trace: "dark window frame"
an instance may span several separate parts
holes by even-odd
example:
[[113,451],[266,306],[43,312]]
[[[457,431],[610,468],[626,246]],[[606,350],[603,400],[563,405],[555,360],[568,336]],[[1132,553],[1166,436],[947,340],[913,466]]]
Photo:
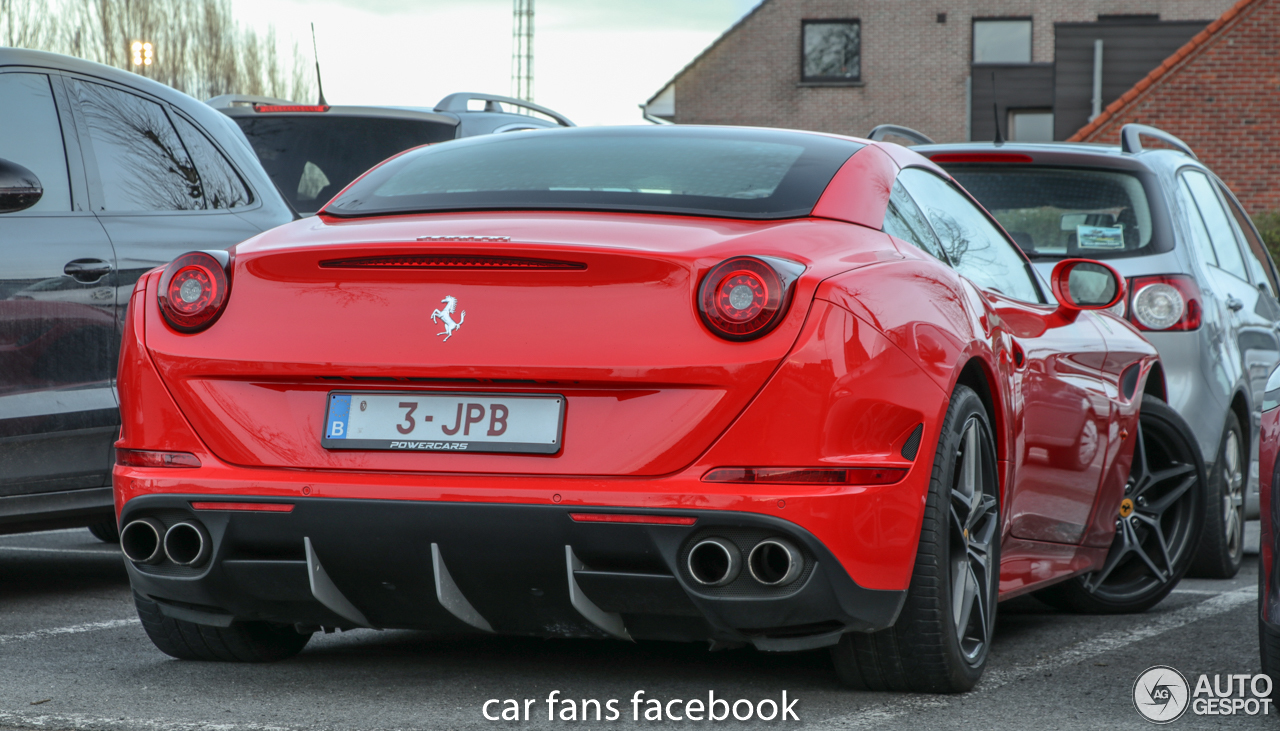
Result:
[[[976,16],[971,18],[970,29],[970,66],[1021,66],[1035,63],[1034,49],[1035,29],[1034,16]],[[975,57],[976,53],[976,24],[984,21],[1028,21],[1031,25],[1029,56],[1026,64],[1009,62],[977,62]]]
[[[863,83],[862,64],[862,37],[861,33],[862,25],[860,18],[806,18],[801,20],[801,31],[799,38],[800,84],[845,84],[854,85]],[[806,30],[808,26],[818,24],[849,24],[856,25],[858,30],[858,72],[856,76],[808,76],[805,70],[806,64],[806,51],[805,46]]]
[[243,211],[253,207],[258,203],[257,195],[247,178],[224,148],[219,144],[214,135],[209,134],[206,128],[176,106],[165,104],[166,111],[184,148],[195,165],[197,175],[204,187],[204,177],[190,150],[190,145],[178,127],[177,120],[181,120],[193,127],[197,134],[202,135],[205,141],[220,154],[223,160],[247,192],[247,200],[239,205],[223,208],[196,209],[199,211]]

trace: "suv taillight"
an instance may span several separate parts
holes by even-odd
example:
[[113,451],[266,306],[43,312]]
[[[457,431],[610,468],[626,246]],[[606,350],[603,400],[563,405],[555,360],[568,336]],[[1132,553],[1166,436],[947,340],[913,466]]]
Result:
[[226,269],[229,256],[226,252],[190,252],[177,258],[166,267],[159,282],[158,303],[162,315],[168,324],[179,332],[188,333],[199,332],[211,326],[221,314],[227,302],[230,284]]
[[1130,278],[1130,297],[1127,316],[1140,330],[1155,331],[1189,331],[1199,329],[1202,317],[1201,292],[1192,276],[1180,274],[1150,276]]
[[761,337],[773,329],[783,318],[790,302],[792,286],[804,268],[801,264],[780,259],[743,256],[729,259],[715,266],[705,275],[699,288],[697,300],[699,313],[704,323],[716,336],[733,341],[747,341]]

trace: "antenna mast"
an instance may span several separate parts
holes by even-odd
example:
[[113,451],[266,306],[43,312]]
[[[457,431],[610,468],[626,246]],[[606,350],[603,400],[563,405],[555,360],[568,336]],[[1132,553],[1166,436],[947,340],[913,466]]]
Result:
[[313,38],[313,57],[315,61],[317,83],[319,95],[318,105],[327,106],[323,91],[320,69],[320,65],[318,61],[318,51],[316,45],[316,37],[313,21],[311,24],[311,30]]
[[527,101],[533,102],[533,46],[534,24],[534,0],[513,0],[513,34],[511,92],[512,96]]

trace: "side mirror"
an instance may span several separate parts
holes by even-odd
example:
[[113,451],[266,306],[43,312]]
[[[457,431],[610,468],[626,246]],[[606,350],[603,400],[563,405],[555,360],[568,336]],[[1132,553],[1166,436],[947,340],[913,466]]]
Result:
[[36,175],[25,167],[4,159],[0,159],[0,214],[16,212],[32,207],[40,200],[43,194],[43,188]]
[[1107,309],[1122,300],[1125,294],[1125,280],[1111,267],[1098,261],[1083,259],[1064,259],[1055,266],[1050,277],[1052,290],[1061,307],[1071,310],[1094,310]]

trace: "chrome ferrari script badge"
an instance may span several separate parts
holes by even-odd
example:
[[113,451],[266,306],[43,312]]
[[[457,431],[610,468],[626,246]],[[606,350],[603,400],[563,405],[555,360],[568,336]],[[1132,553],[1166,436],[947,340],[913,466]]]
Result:
[[458,235],[441,235],[439,236],[422,236],[417,238],[417,241],[431,242],[440,241],[470,242],[483,243],[496,243],[512,241],[510,236],[480,236]]
[[465,318],[466,311],[464,309],[456,322],[453,318],[453,314],[457,308],[457,298],[447,295],[440,301],[446,305],[443,309],[434,309],[431,318],[433,322],[443,322],[445,330],[436,335],[444,335],[444,341],[447,341],[457,329],[461,327]]

